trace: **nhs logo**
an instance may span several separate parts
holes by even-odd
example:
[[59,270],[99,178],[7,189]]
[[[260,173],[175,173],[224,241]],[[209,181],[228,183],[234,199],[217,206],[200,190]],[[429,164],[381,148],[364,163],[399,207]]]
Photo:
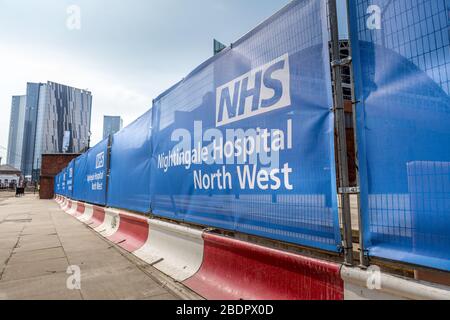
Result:
[[288,53],[266,64],[254,69],[243,75],[216,89],[216,128],[254,116],[286,107],[291,106],[290,87],[290,79],[289,58]]
[[102,152],[96,155],[96,169],[99,169],[104,167],[104,152]]

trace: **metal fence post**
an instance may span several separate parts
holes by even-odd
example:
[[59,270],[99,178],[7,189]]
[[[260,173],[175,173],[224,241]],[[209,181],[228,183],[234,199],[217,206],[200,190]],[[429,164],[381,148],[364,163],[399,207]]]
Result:
[[352,230],[350,204],[348,168],[346,135],[345,116],[342,82],[342,73],[341,66],[351,60],[342,61],[340,57],[340,49],[337,11],[336,0],[329,0],[328,3],[331,40],[331,50],[332,60],[331,65],[333,70],[334,92],[334,108],[337,137],[338,157],[339,185],[339,195],[341,199],[342,211],[342,220],[344,233],[343,236],[345,259],[345,265],[353,265],[353,251]]
[[112,135],[109,135],[108,138],[107,152],[106,159],[106,171],[105,169],[106,177],[105,182],[106,186],[105,187],[105,192],[106,206],[108,202],[108,195],[109,183],[111,168],[110,169],[111,163],[111,156],[112,142],[113,138]]
[[[366,269],[369,265],[368,257],[366,254],[366,250],[364,245],[363,228],[363,222],[361,210],[361,195],[359,191],[357,195],[358,197],[358,218],[359,226],[358,224],[359,238],[359,252],[360,268]],[[352,90],[352,104],[354,129],[354,141],[357,142],[357,132],[358,128],[356,125],[356,109],[358,101],[356,100],[355,89],[354,74],[354,70],[351,66],[350,71]],[[359,152],[358,143],[355,143],[355,148],[356,158],[355,160],[357,169],[356,172],[357,184],[360,189],[361,183],[359,168]],[[352,46],[350,34],[351,34],[350,21],[350,11],[349,13],[350,0],[346,1],[348,16],[347,22],[349,33],[349,55],[352,56]]]

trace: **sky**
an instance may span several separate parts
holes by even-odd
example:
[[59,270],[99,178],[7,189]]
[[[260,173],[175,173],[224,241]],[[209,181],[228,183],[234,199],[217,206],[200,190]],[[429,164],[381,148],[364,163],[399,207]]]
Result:
[[[103,115],[118,115],[122,117],[126,126],[150,108],[152,99],[187,75],[194,68],[212,55],[212,40],[215,38],[228,45],[236,40],[287,4],[288,0],[75,0],[0,0],[0,156],[5,164],[8,140],[11,100],[12,95],[25,95],[27,82],[44,82],[51,81],[91,91],[93,96],[92,115],[92,145],[102,140]],[[342,3],[338,8],[344,13],[343,0],[337,0]],[[78,13],[79,8],[79,20],[72,20]]]

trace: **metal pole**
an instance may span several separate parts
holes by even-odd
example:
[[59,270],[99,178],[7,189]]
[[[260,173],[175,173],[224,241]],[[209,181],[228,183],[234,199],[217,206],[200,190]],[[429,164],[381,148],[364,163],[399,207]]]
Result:
[[339,182],[339,195],[341,199],[342,209],[342,220],[344,232],[343,236],[345,260],[345,264],[350,266],[353,265],[353,251],[352,230],[349,191],[350,193],[348,170],[346,133],[344,104],[342,82],[342,75],[341,66],[349,61],[345,62],[340,59],[340,49],[338,23],[336,0],[328,0],[329,10],[329,15],[331,32],[331,47],[334,87],[334,107],[337,136],[338,158]]
[[113,136],[110,134],[108,137],[108,141],[106,159],[105,168],[105,172],[106,176],[105,183],[106,184],[105,188],[106,198],[108,194],[109,183],[110,175],[111,169],[110,171],[111,156],[112,144]]
[[[369,266],[369,263],[364,244],[363,229],[362,217],[361,208],[361,195],[359,191],[357,195],[358,199],[358,204],[357,211],[358,209],[359,242],[359,252],[360,268],[365,269]],[[356,125],[357,121],[356,116],[357,109],[356,111],[357,104],[355,91],[354,72],[353,68],[350,68],[350,73],[352,88],[352,107],[353,113],[354,133],[354,141],[357,142],[357,131],[358,129]],[[355,161],[357,170],[356,171],[357,183],[359,189],[361,185],[359,167],[360,169],[359,160],[359,154],[358,143],[355,143],[355,149],[356,157]],[[349,35],[349,55],[352,56],[352,47],[351,38]],[[350,5],[349,0],[347,0],[347,7],[348,17],[350,17],[350,13],[349,11]],[[347,18],[347,22],[349,33],[351,33],[350,22]]]

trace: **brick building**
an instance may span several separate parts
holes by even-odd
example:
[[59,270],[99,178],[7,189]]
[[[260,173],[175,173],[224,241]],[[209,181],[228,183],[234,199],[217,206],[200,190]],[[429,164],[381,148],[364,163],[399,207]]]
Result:
[[54,177],[63,169],[70,163],[70,161],[79,156],[81,154],[42,154],[42,162],[40,180],[40,199],[52,199],[54,196]]

